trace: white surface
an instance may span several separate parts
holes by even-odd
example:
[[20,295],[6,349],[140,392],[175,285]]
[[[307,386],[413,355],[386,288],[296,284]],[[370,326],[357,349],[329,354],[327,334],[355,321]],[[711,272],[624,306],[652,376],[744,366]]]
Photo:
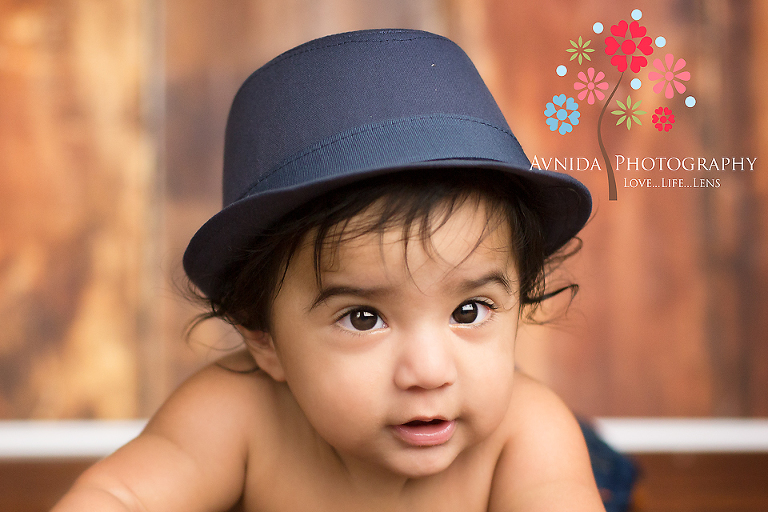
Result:
[[[599,434],[616,450],[628,453],[655,452],[768,452],[768,419],[726,419],[610,418],[598,418],[592,421]],[[101,457],[105,456],[139,435],[147,420],[106,421],[0,421],[0,458]]]
[[73,457],[102,457],[109,454],[138,435],[146,424],[146,420],[98,421],[76,420],[78,421],[0,421],[0,457],[5,458]]
[[650,452],[768,452],[768,419],[743,419],[715,418],[698,419],[646,418],[604,418],[594,420],[595,429],[609,444],[619,451],[631,453]]

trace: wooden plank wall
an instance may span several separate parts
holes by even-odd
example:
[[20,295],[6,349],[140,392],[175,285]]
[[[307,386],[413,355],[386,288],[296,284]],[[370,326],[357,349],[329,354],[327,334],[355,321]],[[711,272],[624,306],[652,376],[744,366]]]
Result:
[[[656,416],[765,415],[768,397],[765,373],[768,311],[765,289],[768,262],[766,196],[765,134],[759,108],[765,108],[761,47],[756,41],[767,18],[761,2],[636,2],[629,4],[598,2],[547,2],[551,9],[500,1],[488,3],[489,35],[500,74],[494,86],[502,91],[503,108],[525,135],[529,155],[600,157],[593,130],[577,130],[565,137],[550,133],[541,123],[542,89],[552,94],[553,69],[564,60],[564,46],[580,35],[601,42],[590,30],[596,20],[608,25],[629,17],[631,9],[640,8],[650,36],[665,35],[668,45],[656,54],[671,53],[686,60],[692,76],[688,93],[699,99],[696,108],[687,109],[680,98],[667,103],[678,113],[676,130],[665,135],[651,129],[611,130],[604,120],[604,136],[608,152],[636,156],[758,157],[758,166],[754,173],[722,173],[722,187],[697,190],[634,190],[620,187],[623,177],[659,177],[665,174],[618,173],[619,201],[608,202],[605,173],[579,172],[595,196],[595,216],[583,233],[584,250],[574,263],[574,273],[583,286],[568,331],[541,333],[542,341],[532,352],[543,351],[536,371],[559,391],[573,407],[588,414]],[[635,94],[625,81],[615,95],[622,100],[631,93],[648,111],[665,104],[646,86]],[[594,67],[605,70],[611,87],[616,83],[617,71],[597,56]],[[582,102],[584,126],[595,127],[598,112]]]
[[[345,30],[400,26],[430,30],[452,37],[471,55],[530,156],[599,158],[594,129],[599,109],[583,107],[583,127],[566,136],[550,133],[544,123],[543,106],[561,87],[553,70],[568,57],[569,39],[591,36],[597,49],[602,39],[589,31],[596,20],[609,27],[638,7],[650,32],[667,37],[668,51],[685,58],[692,75],[689,87],[699,102],[693,110],[680,107],[679,122],[666,138],[652,129],[611,130],[604,124],[606,145],[612,153],[640,156],[757,156],[757,171],[724,175],[721,188],[692,190],[619,190],[619,201],[609,203],[604,173],[574,172],[594,193],[596,214],[583,233],[584,247],[567,268],[582,290],[566,318],[552,326],[527,328],[518,348],[522,367],[551,385],[582,415],[701,416],[763,416],[768,414],[768,149],[768,107],[765,93],[768,8],[760,1],[678,0],[638,0],[631,5],[607,0],[516,2],[504,0],[362,0],[115,0],[0,0],[0,375],[0,418],[132,417],[149,415],[183,378],[238,340],[224,328],[208,322],[185,341],[181,333],[195,310],[182,299],[181,254],[191,234],[219,207],[221,154],[226,111],[236,89],[251,71],[282,51],[311,38]],[[648,84],[638,95],[649,108],[655,100]],[[610,83],[618,78],[601,57]],[[632,92],[624,82],[616,98]]]
[[2,0],[0,4],[0,245],[0,418],[130,417],[140,411],[140,348],[150,323],[152,270],[146,257],[157,248],[156,140],[153,136],[150,92],[153,75],[151,17],[141,2],[126,0],[103,2],[96,0]]
[[[729,453],[707,454],[643,454],[635,456],[635,461],[642,469],[642,475],[633,493],[631,512],[764,512],[768,507],[768,455],[757,453],[735,454]],[[91,459],[64,459],[66,460],[0,461],[0,510],[19,512],[46,512],[54,505],[72,484],[78,475],[95,461]]]

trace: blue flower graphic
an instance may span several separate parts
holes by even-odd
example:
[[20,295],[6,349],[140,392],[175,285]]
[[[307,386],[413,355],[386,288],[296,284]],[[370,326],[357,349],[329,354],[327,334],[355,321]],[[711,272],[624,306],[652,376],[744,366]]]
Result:
[[571,132],[574,126],[578,125],[580,114],[578,111],[578,105],[572,97],[567,97],[563,94],[553,96],[553,101],[547,104],[544,113],[547,117],[546,122],[551,131],[557,131],[562,135]]

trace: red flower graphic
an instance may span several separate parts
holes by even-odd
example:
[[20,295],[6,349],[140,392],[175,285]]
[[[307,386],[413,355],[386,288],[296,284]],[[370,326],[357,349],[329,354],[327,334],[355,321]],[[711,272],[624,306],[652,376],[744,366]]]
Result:
[[654,110],[654,114],[652,117],[652,121],[654,125],[658,131],[670,131],[675,121],[674,115],[670,109],[666,107],[659,107]]
[[[606,46],[605,53],[612,56],[610,63],[617,67],[618,71],[623,72],[627,69],[629,57],[629,67],[635,73],[639,73],[640,69],[648,64],[647,60],[643,55],[647,56],[653,54],[653,49],[651,46],[651,38],[645,35],[647,31],[646,27],[639,25],[638,21],[634,21],[630,24],[623,20],[611,27],[611,32],[614,36],[610,36],[605,39]],[[644,55],[636,54],[638,50]],[[629,29],[630,37],[626,36]],[[617,38],[621,39],[620,43]],[[620,54],[616,52],[620,50]]]

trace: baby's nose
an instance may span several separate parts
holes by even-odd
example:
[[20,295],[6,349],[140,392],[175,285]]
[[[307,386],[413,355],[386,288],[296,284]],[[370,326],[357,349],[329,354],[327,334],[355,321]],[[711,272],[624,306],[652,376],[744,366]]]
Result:
[[404,337],[401,343],[399,356],[394,375],[394,380],[397,387],[404,390],[413,389],[435,389],[451,385],[457,380],[457,374],[452,343],[448,334],[437,330],[428,330],[424,329]]

